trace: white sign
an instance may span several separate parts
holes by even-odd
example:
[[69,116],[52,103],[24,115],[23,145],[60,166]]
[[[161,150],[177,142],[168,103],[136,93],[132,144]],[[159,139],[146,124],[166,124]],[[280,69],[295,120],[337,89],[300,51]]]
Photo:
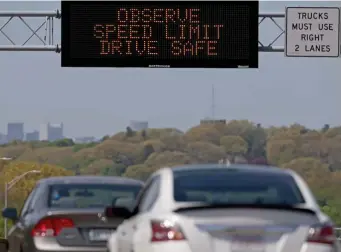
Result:
[[336,7],[286,7],[286,36],[285,55],[288,57],[338,57],[340,53],[340,9]]

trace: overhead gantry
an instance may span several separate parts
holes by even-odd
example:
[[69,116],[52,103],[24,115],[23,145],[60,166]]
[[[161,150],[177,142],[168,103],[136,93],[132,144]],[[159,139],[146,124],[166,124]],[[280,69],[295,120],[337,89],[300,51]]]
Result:
[[[56,31],[55,26],[55,22],[59,22],[58,29],[60,29],[60,21],[62,13],[59,9],[55,11],[0,11],[0,37],[3,37],[7,43],[0,43],[0,51],[33,52],[53,52],[60,53],[62,49],[60,44],[60,30],[58,33],[59,38],[55,41],[55,35]],[[275,43],[284,35],[285,31],[282,24],[279,22],[284,21],[285,13],[259,13],[259,29],[260,33],[259,40],[259,52],[284,52],[284,46],[275,46]],[[19,22],[30,32],[30,35],[22,41],[18,41],[9,35],[5,30],[11,22]],[[277,30],[276,34],[274,33],[270,42],[265,43],[263,38],[262,26],[266,23],[271,23],[276,27],[273,32]],[[40,25],[34,27],[27,21],[30,19],[34,19],[41,20]],[[36,37],[40,43],[36,44],[29,43],[33,37]]]

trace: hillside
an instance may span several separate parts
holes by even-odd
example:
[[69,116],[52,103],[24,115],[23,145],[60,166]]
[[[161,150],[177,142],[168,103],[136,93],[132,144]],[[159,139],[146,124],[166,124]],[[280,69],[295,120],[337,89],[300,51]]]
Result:
[[[297,124],[285,127],[274,127],[266,128],[245,120],[240,121],[231,121],[225,125],[198,125],[185,132],[170,128],[160,129],[150,129],[140,132],[134,132],[130,129],[112,136],[105,136],[100,143],[80,144],[75,144],[69,139],[60,140],[55,142],[16,142],[0,147],[0,157],[11,157],[16,159],[9,164],[13,167],[35,165],[39,168],[42,164],[49,165],[52,176],[54,169],[66,169],[65,173],[114,175],[144,179],[152,172],[163,166],[194,163],[218,163],[219,160],[228,158],[231,162],[264,164],[268,163],[274,165],[294,169],[306,179],[317,196],[322,207],[341,226],[341,202],[337,193],[341,187],[341,127],[330,128],[327,124],[321,130],[313,130]],[[9,174],[13,173],[16,169],[8,167],[8,163],[4,163],[0,169]],[[1,176],[0,180],[7,180],[8,176]],[[15,200],[20,206],[20,199]]]

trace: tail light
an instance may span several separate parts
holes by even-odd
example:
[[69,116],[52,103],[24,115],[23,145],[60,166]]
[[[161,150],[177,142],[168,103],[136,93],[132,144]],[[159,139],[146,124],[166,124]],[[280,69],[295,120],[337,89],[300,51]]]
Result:
[[336,241],[336,237],[335,233],[334,228],[332,225],[328,224],[329,225],[315,225],[310,228],[308,237],[307,241],[309,242],[316,243],[327,244],[332,245]]
[[152,235],[151,242],[175,241],[184,240],[186,239],[181,229],[178,225],[173,223],[173,222],[166,220],[159,221],[153,220],[151,223]]
[[40,237],[47,237],[56,236],[60,233],[63,228],[69,228],[74,227],[74,224],[72,220],[68,218],[55,218],[51,217],[53,218],[45,218],[39,221],[33,229],[32,228],[31,235],[35,237],[37,236]]

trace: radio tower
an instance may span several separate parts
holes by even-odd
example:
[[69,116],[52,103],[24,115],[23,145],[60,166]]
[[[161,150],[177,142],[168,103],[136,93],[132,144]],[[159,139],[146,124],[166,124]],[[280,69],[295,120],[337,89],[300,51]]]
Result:
[[211,115],[213,121],[215,118],[215,88],[213,83],[212,86],[212,95],[211,100],[212,98],[211,103]]

